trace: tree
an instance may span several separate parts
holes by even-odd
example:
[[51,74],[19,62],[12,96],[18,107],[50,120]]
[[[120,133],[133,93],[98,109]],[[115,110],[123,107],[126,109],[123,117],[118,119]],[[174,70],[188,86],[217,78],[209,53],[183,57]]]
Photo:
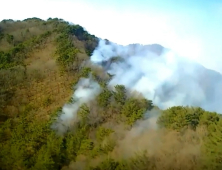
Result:
[[105,107],[103,108],[107,107],[110,102],[111,96],[112,96],[112,92],[110,91],[106,88],[104,88],[102,92],[98,95],[97,100],[98,104],[103,107]]
[[217,122],[219,123],[210,124],[208,128],[209,135],[207,137],[204,146],[204,158],[205,158],[203,162],[204,163],[203,166],[205,169],[211,169],[213,170],[222,169],[222,119],[221,119]]
[[128,124],[133,125],[134,122],[139,119],[142,118],[143,114],[145,113],[147,109],[146,105],[142,105],[145,103],[140,103],[142,102],[137,99],[131,98],[127,100],[126,100],[125,104],[124,104],[122,109],[121,112],[123,115],[127,117]]
[[188,128],[188,126],[192,127],[194,129],[198,126],[200,119],[204,112],[204,110],[200,108],[193,108],[178,106],[174,106],[176,107],[172,107],[164,111],[163,112],[161,116],[159,117],[158,122],[160,125],[171,129],[180,130],[183,128]]
[[116,85],[115,88],[115,92],[113,92],[113,95],[116,102],[122,104],[120,105],[124,105],[126,98],[126,89],[124,85]]
[[6,39],[9,44],[13,44],[14,40],[14,36],[12,35],[6,34]]

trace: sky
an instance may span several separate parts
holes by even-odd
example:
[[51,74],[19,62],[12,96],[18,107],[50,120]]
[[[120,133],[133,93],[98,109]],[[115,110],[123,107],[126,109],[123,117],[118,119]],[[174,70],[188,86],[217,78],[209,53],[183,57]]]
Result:
[[43,19],[54,18],[54,17],[61,18],[72,23],[81,25],[90,33],[102,38],[108,39],[119,44],[125,45],[134,43],[147,44],[157,43],[171,49],[180,55],[198,62],[208,68],[222,73],[222,45],[222,0],[145,0],[78,0],[8,0],[1,3],[0,20],[7,19],[22,20],[27,18],[36,17]]

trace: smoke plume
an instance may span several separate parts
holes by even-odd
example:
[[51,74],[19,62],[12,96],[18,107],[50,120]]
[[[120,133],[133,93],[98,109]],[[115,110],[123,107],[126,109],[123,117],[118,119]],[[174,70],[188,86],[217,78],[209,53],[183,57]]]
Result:
[[92,62],[104,68],[110,74],[114,75],[109,84],[111,86],[118,84],[124,85],[131,90],[135,90],[141,93],[148,99],[153,100],[153,103],[163,109],[177,105],[202,107],[206,110],[213,111],[222,112],[222,106],[219,101],[222,100],[222,75],[215,71],[206,69],[201,65],[190,61],[177,55],[170,50],[156,44],[144,46],[143,45],[135,44],[126,46],[122,46],[102,39],[91,57]]
[[68,104],[65,104],[62,109],[62,112],[59,117],[55,124],[53,124],[52,128],[57,130],[59,132],[58,133],[62,134],[67,131],[67,129],[75,123],[76,120],[77,122],[77,114],[78,110],[82,104],[87,103],[91,101],[99,94],[101,89],[100,88],[99,84],[90,78],[81,78],[77,84],[74,88],[74,93],[72,97],[72,102]]

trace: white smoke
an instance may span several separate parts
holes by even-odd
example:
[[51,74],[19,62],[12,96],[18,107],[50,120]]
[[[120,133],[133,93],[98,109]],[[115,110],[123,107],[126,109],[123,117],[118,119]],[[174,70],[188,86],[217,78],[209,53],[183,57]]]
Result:
[[67,131],[68,128],[74,124],[77,120],[77,113],[79,109],[82,104],[87,103],[91,101],[100,93],[101,89],[99,84],[90,78],[81,78],[77,84],[74,88],[75,91],[74,92],[73,97],[72,95],[73,102],[69,104],[65,104],[62,109],[62,112],[55,124],[52,125],[52,128],[57,130],[59,132],[58,133],[62,134]]
[[[110,80],[109,85],[113,86],[117,84],[121,84],[132,90],[136,90],[144,95],[148,99],[153,100],[153,103],[163,109],[177,105],[186,105],[202,107],[207,110],[222,112],[222,107],[219,102],[222,98],[220,94],[222,94],[220,88],[222,77],[219,73],[208,70],[196,63],[193,63],[177,55],[170,50],[164,48],[161,52],[150,49],[150,46],[134,45],[122,46],[102,39],[91,57],[91,61],[103,67],[111,74],[115,76]],[[120,56],[121,60],[113,62],[111,58]],[[204,81],[205,77],[209,80]]]

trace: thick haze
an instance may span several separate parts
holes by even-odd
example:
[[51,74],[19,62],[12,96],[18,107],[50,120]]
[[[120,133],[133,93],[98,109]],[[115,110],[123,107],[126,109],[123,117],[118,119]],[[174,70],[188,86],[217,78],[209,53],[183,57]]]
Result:
[[[148,99],[153,100],[154,103],[162,109],[166,109],[169,107],[180,105],[187,106],[194,106],[201,107],[209,111],[216,111],[222,114],[222,108],[221,104],[222,98],[222,75],[214,71],[209,70],[198,64],[190,61],[185,58],[180,57],[173,52],[158,45],[147,46],[137,45],[139,44],[124,46],[102,40],[101,40],[97,48],[91,57],[91,61],[101,66],[113,76],[108,85],[114,86],[118,84],[124,85],[128,88],[140,92]],[[119,60],[113,60],[112,57],[119,57]]]
[[121,1],[115,0],[109,0],[105,1],[97,0],[42,0],[35,1],[21,0],[8,0],[1,3],[0,19],[18,19],[20,20],[31,17],[38,17],[44,19],[51,17],[57,17],[83,26],[91,33],[99,37],[108,39],[119,44],[123,44],[124,45],[134,43],[146,44],[157,43],[172,49],[181,55],[195,60],[207,67],[218,71],[222,73],[222,69],[221,65],[222,61],[222,0],[182,0],[178,1],[174,0],[126,0]]

